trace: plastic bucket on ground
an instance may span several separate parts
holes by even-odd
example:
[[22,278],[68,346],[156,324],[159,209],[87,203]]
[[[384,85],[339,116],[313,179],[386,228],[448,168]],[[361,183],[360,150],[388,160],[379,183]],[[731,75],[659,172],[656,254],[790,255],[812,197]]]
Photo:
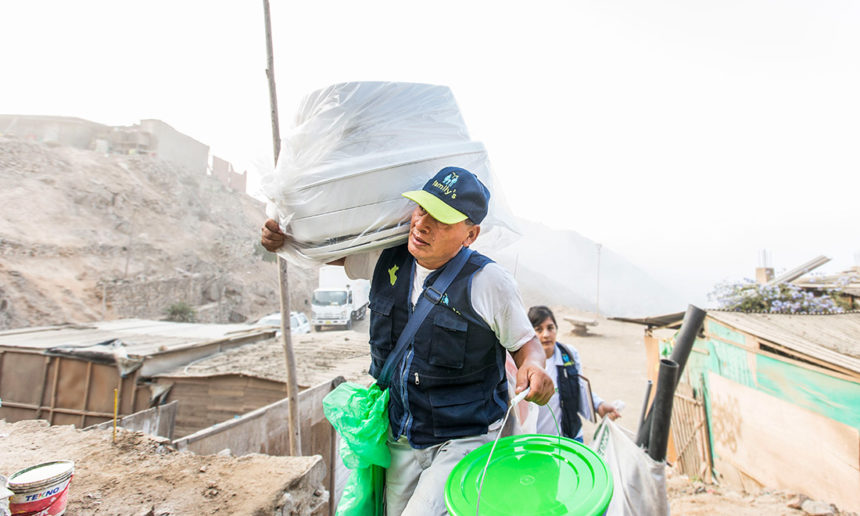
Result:
[[593,450],[578,442],[564,437],[529,434],[500,438],[494,451],[481,488],[481,477],[493,444],[488,443],[471,452],[454,467],[446,483],[445,500],[449,513],[453,516],[475,516],[478,509],[481,516],[524,515],[569,515],[586,516],[603,514],[611,501],[613,490],[612,476],[604,461]]
[[55,461],[40,464],[23,469],[10,476],[8,480],[8,488],[14,493],[10,500],[10,509],[13,515],[20,515],[24,516],[33,515],[58,516],[64,514],[68,499],[69,487],[74,471],[74,461]]

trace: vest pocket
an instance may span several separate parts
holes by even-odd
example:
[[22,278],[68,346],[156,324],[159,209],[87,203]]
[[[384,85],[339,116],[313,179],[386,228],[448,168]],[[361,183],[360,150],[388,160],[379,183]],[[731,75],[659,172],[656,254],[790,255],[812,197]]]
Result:
[[433,326],[428,361],[429,365],[456,369],[463,369],[466,351],[468,323],[448,310],[444,310],[437,312],[433,320]]
[[444,438],[464,437],[486,433],[487,425],[485,410],[488,398],[485,388],[481,383],[462,386],[432,389],[429,393],[433,424],[433,433],[435,437]]
[[372,359],[370,374],[375,378],[381,370],[387,357],[393,348],[396,342],[392,340],[392,326],[393,322],[392,311],[394,300],[390,298],[379,298],[370,300],[369,307],[371,311],[370,318],[370,347]]

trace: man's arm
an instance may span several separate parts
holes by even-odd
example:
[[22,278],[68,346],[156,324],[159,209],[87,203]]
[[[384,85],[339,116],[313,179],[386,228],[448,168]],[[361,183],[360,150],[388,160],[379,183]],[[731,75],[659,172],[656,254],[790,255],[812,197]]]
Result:
[[545,353],[536,335],[516,351],[511,354],[518,368],[516,379],[516,393],[522,392],[526,387],[530,387],[530,392],[526,400],[542,405],[546,404],[552,396],[555,390],[554,384],[545,371]]

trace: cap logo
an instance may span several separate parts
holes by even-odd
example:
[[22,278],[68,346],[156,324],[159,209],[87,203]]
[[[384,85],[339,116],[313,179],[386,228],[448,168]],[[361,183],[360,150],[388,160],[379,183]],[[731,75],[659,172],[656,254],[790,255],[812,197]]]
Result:
[[458,174],[454,172],[451,172],[443,179],[441,183],[435,179],[433,182],[433,187],[434,187],[441,191],[442,194],[447,196],[452,194],[452,198],[456,198],[456,191],[453,187],[457,182],[459,178]]

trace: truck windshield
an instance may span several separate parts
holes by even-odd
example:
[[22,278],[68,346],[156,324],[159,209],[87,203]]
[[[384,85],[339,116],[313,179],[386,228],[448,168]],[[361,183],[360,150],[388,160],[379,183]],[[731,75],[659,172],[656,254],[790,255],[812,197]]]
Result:
[[313,296],[313,304],[322,305],[342,305],[346,304],[347,294],[345,291],[321,291],[319,292],[315,292]]

